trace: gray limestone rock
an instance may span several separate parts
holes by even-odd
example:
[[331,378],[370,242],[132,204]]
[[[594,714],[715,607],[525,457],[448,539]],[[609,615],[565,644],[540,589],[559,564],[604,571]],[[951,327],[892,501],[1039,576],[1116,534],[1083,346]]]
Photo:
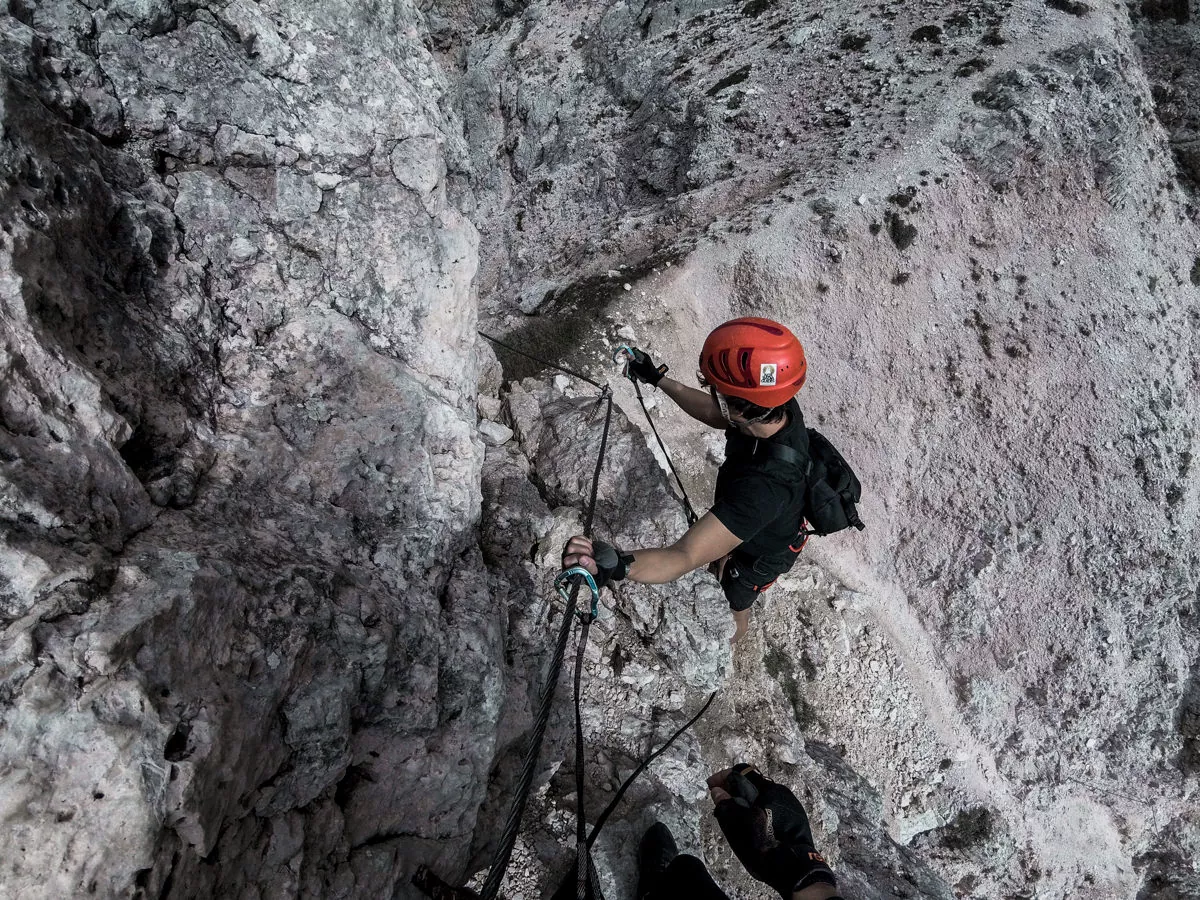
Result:
[[501,446],[513,437],[513,430],[496,422],[485,420],[479,423],[479,432],[485,443],[491,446]]
[[[686,377],[706,329],[729,314],[778,315],[801,331],[812,361],[804,412],[848,450],[867,486],[865,537],[825,542],[760,600],[748,641],[731,656],[729,613],[710,575],[605,590],[583,659],[586,807],[593,816],[634,766],[718,690],[712,708],[628,793],[594,851],[609,895],[627,895],[640,831],[659,817],[739,896],[756,893],[707,816],[706,775],[746,758],[795,787],[844,886],[862,896],[1190,896],[1197,839],[1196,483],[1196,214],[1184,198],[1196,170],[1195,24],[1179,4],[1142,3],[1128,18],[934,2],[868,14],[853,4],[586,2],[311,3],[19,0],[0,20],[0,760],[0,894],[33,897],[409,897],[419,863],[458,883],[486,867],[511,795],[562,609],[551,587],[564,540],[582,530],[605,412],[588,387],[505,365],[475,334],[478,306],[523,349],[605,378],[611,344],[635,335]],[[624,383],[618,385],[591,531],[626,548],[667,545],[685,531],[680,506]],[[560,876],[574,836],[574,709],[560,685],[509,889],[538,897]],[[708,497],[718,446],[662,402],[651,411],[699,508]]]
[[[441,195],[414,198],[380,162],[415,134],[445,134],[429,152],[455,153],[457,128],[436,103],[437,76],[405,9],[352,40],[357,15],[239,2],[177,23],[170,6],[124,2],[96,16],[82,4],[59,3],[16,21],[5,17],[4,167],[17,175],[4,185],[0,296],[2,559],[0,598],[5,836],[3,892],[29,896],[242,895],[369,896],[391,891],[418,860],[463,867],[487,780],[502,689],[499,634],[474,538],[482,448],[475,431],[474,300],[475,230]],[[387,57],[397,64],[376,69],[364,60]],[[392,115],[371,110],[386,96]]]

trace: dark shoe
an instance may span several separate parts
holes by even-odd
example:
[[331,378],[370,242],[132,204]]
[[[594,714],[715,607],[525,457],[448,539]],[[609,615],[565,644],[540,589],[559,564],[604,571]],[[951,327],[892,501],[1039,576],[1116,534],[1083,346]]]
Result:
[[641,900],[658,888],[661,877],[668,867],[678,854],[678,847],[668,827],[661,822],[657,822],[645,832],[640,842],[638,852],[639,875],[636,898]]

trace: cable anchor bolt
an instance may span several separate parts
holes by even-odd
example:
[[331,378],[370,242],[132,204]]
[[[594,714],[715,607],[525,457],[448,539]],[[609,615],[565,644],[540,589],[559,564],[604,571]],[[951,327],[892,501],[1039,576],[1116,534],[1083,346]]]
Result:
[[597,397],[594,405],[588,415],[587,422],[589,426],[595,419],[603,403],[607,400],[611,403],[612,393],[611,386],[606,382],[601,388],[601,392]]

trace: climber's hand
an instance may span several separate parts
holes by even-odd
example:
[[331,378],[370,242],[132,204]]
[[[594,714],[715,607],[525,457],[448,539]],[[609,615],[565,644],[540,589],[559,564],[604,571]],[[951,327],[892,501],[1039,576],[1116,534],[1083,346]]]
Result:
[[833,873],[815,848],[807,815],[799,801],[788,788],[766,778],[753,765],[740,764],[715,774],[707,782],[715,805],[714,813],[723,832],[734,852],[752,876],[772,887],[789,900],[794,892],[817,883],[836,885]]
[[562,565],[563,569],[581,566],[586,569],[594,576],[599,573],[593,555],[593,544],[586,536],[577,535],[570,538],[564,548],[562,556]]
[[571,538],[564,547],[562,558],[562,565],[565,570],[580,565],[593,575],[597,588],[602,588],[608,583],[623,580],[634,557],[630,554],[625,554],[609,543],[600,540],[592,541],[582,534]]
[[626,375],[632,380],[638,381],[656,387],[668,370],[668,366],[664,364],[657,367],[648,354],[637,348],[629,348],[629,356],[626,368]]

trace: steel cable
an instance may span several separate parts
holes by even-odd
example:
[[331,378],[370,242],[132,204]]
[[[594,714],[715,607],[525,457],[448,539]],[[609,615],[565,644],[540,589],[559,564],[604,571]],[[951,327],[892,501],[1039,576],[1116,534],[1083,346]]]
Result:
[[531,354],[498,339],[482,331],[476,332],[492,343],[505,349],[525,357],[542,365],[549,367],[583,381],[601,390],[606,390],[605,386],[587,376]]
[[482,900],[495,900],[501,882],[509,864],[513,847],[526,804],[557,683],[576,607],[579,585],[575,584],[571,590],[540,702],[533,730],[517,784],[516,795],[501,835],[501,842],[494,857],[480,894]]
[[576,748],[575,749],[575,775],[577,802],[577,821],[576,826],[577,848],[577,900],[587,900],[588,854],[590,846],[587,840],[584,795],[584,771],[583,748],[584,741],[581,717],[581,681],[584,658],[584,652],[591,623],[589,616],[585,616],[582,625],[575,667],[574,690]]
[[[575,666],[574,689],[576,751],[577,835],[577,900],[586,900],[589,865],[588,851],[590,846],[586,839],[586,825],[583,752],[584,742],[581,715],[581,680],[586,646],[592,620],[591,610],[583,616]],[[606,387],[603,395],[607,398],[605,419],[600,448],[594,473],[584,529],[584,534],[590,534],[594,523],[594,514],[603,462],[606,451],[612,411],[612,394]]]
[[[538,706],[537,714],[517,783],[516,794],[500,837],[500,842],[479,895],[482,900],[495,900],[508,867],[528,798],[565,654],[565,649],[577,608],[580,582],[572,585]],[[635,779],[701,717],[715,699],[715,691],[696,715],[675,732],[665,744],[645,759],[625,781],[600,816],[589,835],[586,828],[581,687],[584,656],[593,617],[590,610],[581,615],[581,627],[574,672],[575,754],[577,861],[576,870],[577,900],[586,900],[589,883],[597,897],[599,893],[595,870],[590,860],[590,849],[607,820]],[[480,331],[480,335],[496,345],[585,382],[602,390],[599,400],[606,403],[605,418],[582,532],[591,534],[600,480],[610,430],[613,404],[611,389],[584,375],[535,356]],[[689,527],[698,520],[680,477],[648,412],[638,383],[634,381],[636,395],[659,446],[680,489]]]
[[[516,795],[501,835],[500,843],[481,891],[481,900],[495,900],[502,880],[510,861],[512,851],[527,801],[559,676],[578,600],[579,582],[572,586],[538,708],[538,712],[517,784]],[[584,528],[585,533],[590,532],[592,527],[600,477],[611,423],[612,401],[611,393],[606,386],[601,397],[607,403],[600,450],[595,468]],[[590,617],[590,610],[586,617],[578,654],[582,658]],[[582,821],[583,795],[581,790],[577,796],[580,820]],[[586,842],[581,835],[580,841],[586,860]],[[577,720],[577,739],[582,726]],[[578,697],[575,709],[578,717]],[[577,673],[576,688],[578,692],[578,677]],[[581,663],[577,659],[577,670]]]
[[655,438],[679,487],[682,497],[687,522],[689,527],[697,522],[698,517],[691,503],[678,472],[675,467],[670,457],[645,404],[639,383],[636,379],[632,379],[638,401]]

